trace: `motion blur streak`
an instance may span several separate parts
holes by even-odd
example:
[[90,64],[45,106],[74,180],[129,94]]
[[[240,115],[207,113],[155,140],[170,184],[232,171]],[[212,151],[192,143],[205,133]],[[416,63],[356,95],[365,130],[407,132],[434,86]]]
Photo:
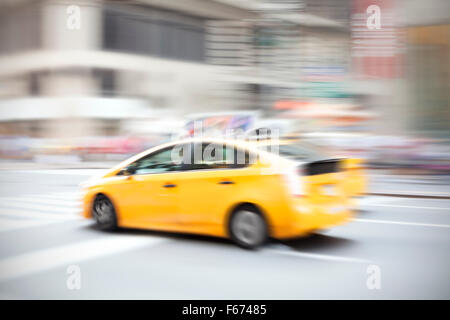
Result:
[[[450,299],[450,232],[450,6],[449,0],[120,0],[0,0],[0,280],[0,298],[125,299],[241,299],[348,299]],[[100,231],[79,216],[86,191],[79,183],[101,176],[127,158],[164,143],[200,136],[220,139],[232,132],[232,139],[253,138],[262,144],[276,140],[280,150],[289,155],[291,144],[309,145],[310,154],[292,156],[309,158],[316,150],[325,151],[333,159],[343,159],[338,168],[345,192],[355,220],[299,239],[273,240],[259,251],[249,252],[230,245],[227,239],[150,231],[122,230],[115,235]],[[194,207],[219,208],[225,204],[225,195],[211,197],[208,186],[188,188],[191,195],[177,207],[195,211]],[[342,263],[346,258],[367,260],[380,267],[383,286],[381,290],[368,290],[365,263]],[[82,290],[71,291],[66,288],[67,265],[79,264],[83,277]],[[301,202],[303,191],[285,174],[292,195]],[[315,189],[332,195],[334,188],[324,185]],[[166,196],[160,204],[176,207],[176,203]],[[272,183],[266,189],[271,196],[280,190]],[[273,199],[270,207],[280,207],[280,200]],[[329,209],[330,218],[339,207]],[[272,249],[283,254],[265,254]],[[233,185],[219,185],[231,191]],[[169,188],[174,194],[182,188]],[[296,169],[294,174],[307,174]]]

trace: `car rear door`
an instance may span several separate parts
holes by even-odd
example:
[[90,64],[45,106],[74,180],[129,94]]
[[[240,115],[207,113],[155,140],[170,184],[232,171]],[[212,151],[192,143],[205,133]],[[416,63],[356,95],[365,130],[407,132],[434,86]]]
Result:
[[179,186],[179,223],[191,231],[198,231],[206,233],[216,234],[223,229],[223,220],[226,213],[230,206],[240,195],[240,190],[245,187],[246,182],[249,176],[245,170],[249,161],[248,157],[243,160],[241,164],[237,163],[238,152],[234,146],[218,145],[204,143],[195,145],[192,151],[201,150],[202,159],[193,158],[193,164],[179,176],[178,182]]

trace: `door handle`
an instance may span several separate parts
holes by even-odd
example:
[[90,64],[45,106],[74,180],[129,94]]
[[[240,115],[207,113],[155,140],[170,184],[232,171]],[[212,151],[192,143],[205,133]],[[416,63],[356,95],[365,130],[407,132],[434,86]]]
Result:
[[162,186],[165,188],[172,188],[176,187],[176,184],[166,184]]
[[232,181],[227,181],[229,180],[225,181],[220,181],[219,184],[227,185],[234,184],[234,182]]

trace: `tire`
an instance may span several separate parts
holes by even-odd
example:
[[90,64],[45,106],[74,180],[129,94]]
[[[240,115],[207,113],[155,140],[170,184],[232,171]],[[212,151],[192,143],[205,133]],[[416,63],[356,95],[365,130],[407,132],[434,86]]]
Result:
[[266,221],[263,216],[259,213],[257,209],[250,206],[244,206],[237,209],[231,216],[229,224],[229,234],[231,239],[238,245],[246,249],[257,249],[267,242],[268,238],[268,229]]
[[98,195],[95,200],[92,209],[92,214],[98,228],[102,230],[108,231],[112,231],[117,229],[117,218],[115,209],[112,203],[106,196],[102,195]]

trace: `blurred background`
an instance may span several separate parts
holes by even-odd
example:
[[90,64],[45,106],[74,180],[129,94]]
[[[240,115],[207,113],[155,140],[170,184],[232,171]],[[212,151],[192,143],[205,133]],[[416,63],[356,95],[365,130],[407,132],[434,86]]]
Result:
[[[0,0],[0,155],[2,163],[81,164],[116,161],[159,143],[189,134],[191,120],[202,119],[204,126],[230,127],[237,124],[246,130],[267,126],[279,128],[283,134],[325,145],[342,154],[363,157],[372,168],[384,168],[442,174],[450,172],[450,86],[450,2],[446,0],[245,0],[142,0],[126,1]],[[374,4],[379,8],[379,28],[370,28],[367,22],[373,14],[367,9]]]
[[[82,0],[0,0],[0,299],[93,299],[165,299],[347,299],[450,298],[450,107],[450,0],[134,0],[130,1]],[[80,218],[80,183],[138,152],[167,141],[192,135],[198,120],[207,134],[218,134],[234,128],[250,133],[262,128],[278,129],[282,138],[317,143],[337,155],[364,158],[369,182],[365,196],[354,200],[358,207],[350,223],[303,238],[271,243],[258,252],[246,252],[225,241],[197,236],[122,229],[117,235],[99,232],[90,221]],[[73,290],[67,283],[72,262],[83,271],[82,290]],[[382,270],[382,290],[373,290],[368,284],[373,263]]]

